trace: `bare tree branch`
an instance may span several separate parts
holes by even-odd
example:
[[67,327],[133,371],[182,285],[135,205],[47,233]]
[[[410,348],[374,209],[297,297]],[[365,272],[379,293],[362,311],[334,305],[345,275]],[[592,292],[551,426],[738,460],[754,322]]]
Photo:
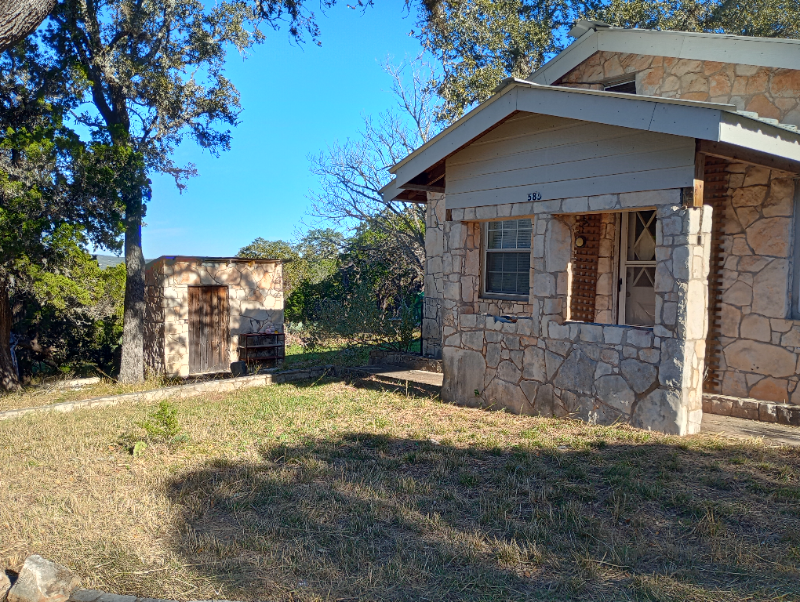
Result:
[[390,179],[389,168],[429,139],[435,134],[435,95],[429,83],[434,78],[431,66],[418,57],[409,63],[397,65],[385,64],[384,69],[392,79],[392,89],[397,101],[397,108],[380,114],[376,117],[366,117],[358,139],[334,144],[317,156],[311,158],[313,171],[320,179],[320,188],[310,193],[313,215],[322,220],[353,228],[365,225],[385,235],[394,251],[402,254],[410,264],[415,266],[421,277],[424,266],[425,207],[415,203],[385,202],[379,191]]

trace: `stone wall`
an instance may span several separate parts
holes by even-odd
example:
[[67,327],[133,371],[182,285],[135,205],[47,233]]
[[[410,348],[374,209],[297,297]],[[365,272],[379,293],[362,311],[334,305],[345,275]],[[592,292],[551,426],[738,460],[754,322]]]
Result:
[[602,90],[605,82],[617,80],[626,74],[635,75],[637,93],[642,95],[733,104],[737,109],[755,112],[764,117],[777,119],[783,123],[800,126],[800,70],[793,70],[730,64],[715,62],[600,51],[589,58],[560,79],[556,85]]
[[[451,211],[453,220],[444,224],[443,262],[452,268],[446,272],[442,399],[474,406],[504,408],[514,412],[561,416],[570,415],[603,424],[621,420],[638,426],[678,434],[698,432],[702,413],[701,386],[707,322],[707,275],[710,246],[711,208],[688,209],[668,200],[676,198],[675,190],[641,193],[637,199],[614,195]],[[654,329],[569,322],[570,267],[572,252],[572,218],[556,212],[619,209],[623,206],[645,206],[652,201],[659,213],[656,283],[657,321]],[[534,231],[530,303],[480,299],[480,225],[479,220],[533,215]],[[519,317],[515,324],[496,319],[502,313]]]
[[445,198],[443,194],[427,193],[428,202],[426,208],[425,268],[423,312],[421,328],[422,340],[422,355],[437,359],[441,359],[442,327],[442,303],[444,291],[444,277],[443,254],[444,228],[446,214],[445,207]]
[[185,377],[189,375],[189,324],[188,289],[192,286],[228,286],[230,341],[229,356],[233,362],[238,358],[238,335],[255,331],[249,318],[260,320],[264,326],[281,329],[283,324],[283,304],[282,265],[278,262],[235,260],[218,261],[187,257],[168,258],[162,257],[148,264],[146,274],[146,294],[147,304],[145,328],[145,355],[148,370],[157,374]]
[[610,324],[616,321],[614,314],[614,293],[616,281],[615,263],[620,260],[615,254],[616,231],[617,225],[617,213],[604,213],[601,217],[601,236],[598,257],[598,274],[595,301],[595,322],[603,324]]
[[800,391],[797,387],[800,355],[800,321],[792,320],[792,284],[793,222],[795,183],[790,175],[760,167],[731,163],[727,168],[729,175],[729,195],[725,212],[723,245],[725,256],[723,267],[723,290],[720,309],[720,341],[723,351],[719,366],[723,376],[721,394],[770,401],[800,404]]

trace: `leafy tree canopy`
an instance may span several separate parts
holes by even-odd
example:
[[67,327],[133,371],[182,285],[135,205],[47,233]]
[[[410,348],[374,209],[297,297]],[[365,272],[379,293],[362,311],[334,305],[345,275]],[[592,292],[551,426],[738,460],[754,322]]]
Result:
[[124,292],[125,268],[122,264],[103,270],[82,247],[82,237],[65,229],[52,238],[50,244],[60,257],[57,266],[51,264],[48,269],[36,264],[25,265],[26,278],[25,285],[15,287],[11,296],[11,304],[14,309],[15,321],[14,329],[19,341],[17,355],[23,377],[38,372],[67,371],[75,373],[102,373],[110,375],[115,371],[122,334],[122,303]]
[[285,261],[283,268],[284,281],[283,285],[285,297],[289,297],[299,284],[304,281],[316,284],[332,273],[336,266],[339,251],[344,239],[342,234],[332,229],[311,229],[295,242],[289,242],[281,240],[270,241],[260,237],[238,251],[238,256],[248,258],[280,259]]
[[[91,241],[96,247],[117,248],[123,210],[109,193],[103,173],[113,161],[108,147],[99,141],[85,143],[65,124],[64,115],[76,106],[68,88],[69,82],[54,60],[30,39],[0,54],[0,341],[9,341],[11,329],[28,307],[17,303],[10,305],[9,299],[35,298],[47,288],[64,295],[73,295],[77,303],[89,302],[80,280],[74,281],[63,277],[65,266],[70,265],[73,252]],[[17,376],[7,343],[0,345],[0,386],[6,389],[17,388]],[[36,333],[17,331],[36,339]]]
[[441,64],[441,75],[431,83],[444,101],[436,117],[445,124],[454,121],[472,106],[488,98],[501,80],[510,76],[524,78],[569,44],[566,32],[578,18],[598,19],[617,26],[655,29],[723,33],[752,36],[800,38],[800,3],[795,0],[600,0],[423,0],[418,6],[418,29],[413,33]]

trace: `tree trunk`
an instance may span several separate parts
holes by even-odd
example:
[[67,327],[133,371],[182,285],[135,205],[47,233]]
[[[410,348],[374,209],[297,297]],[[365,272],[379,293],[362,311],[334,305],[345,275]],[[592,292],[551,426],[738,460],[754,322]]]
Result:
[[119,377],[119,381],[125,383],[136,383],[144,381],[144,342],[145,292],[145,271],[141,237],[142,199],[140,195],[126,200],[125,237],[126,283],[124,303],[122,355]]
[[8,285],[5,279],[0,279],[0,388],[4,391],[15,391],[19,389],[19,380],[15,369],[13,365],[10,347],[10,340],[12,324],[12,314],[8,292]]
[[0,53],[18,42],[34,31],[56,5],[57,0],[0,0]]

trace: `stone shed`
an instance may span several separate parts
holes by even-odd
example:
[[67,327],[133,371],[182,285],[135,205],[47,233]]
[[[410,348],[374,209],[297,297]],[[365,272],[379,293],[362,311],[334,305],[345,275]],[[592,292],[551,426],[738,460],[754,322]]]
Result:
[[146,269],[145,363],[151,373],[183,377],[193,374],[228,371],[232,362],[238,360],[239,335],[257,332],[282,332],[284,303],[281,260],[213,257],[163,256],[148,263]]
[[528,78],[501,81],[494,95],[392,168],[395,179],[382,190],[385,200],[427,203],[423,353],[443,358],[443,400],[522,413],[574,417],[597,423],[626,422],[642,428],[678,434],[698,433],[703,413],[725,405],[779,421],[781,408],[800,403],[800,185],[800,42],[723,35],[623,29],[584,20],[571,31],[575,42]]

